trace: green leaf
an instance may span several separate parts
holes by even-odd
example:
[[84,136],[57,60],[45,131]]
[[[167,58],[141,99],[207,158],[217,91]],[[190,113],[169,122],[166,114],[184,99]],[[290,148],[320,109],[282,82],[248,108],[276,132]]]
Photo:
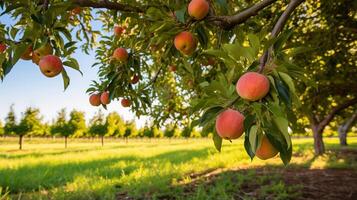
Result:
[[81,73],[82,76],[83,74],[80,69],[79,65],[76,59],[72,58],[69,58],[67,61],[63,62],[63,65],[67,66],[76,70]]
[[220,106],[216,106],[214,107],[208,108],[205,112],[200,119],[200,123],[199,121],[200,126],[204,126],[209,123],[213,121],[223,109],[224,108]]
[[291,107],[292,102],[291,99],[289,92],[289,91],[285,85],[281,81],[277,81],[276,83],[277,89],[280,99],[282,99],[283,102],[289,107]]
[[255,155],[255,153],[253,151],[251,146],[250,145],[249,138],[249,134],[245,134],[244,145],[245,149],[247,153],[251,159],[252,161]]
[[222,138],[215,132],[217,131],[213,131],[213,139],[215,147],[219,152],[221,152],[222,142]]
[[260,135],[258,131],[258,127],[257,125],[253,125],[250,129],[249,134],[249,139],[251,150],[255,153],[260,144],[261,139]]
[[285,83],[288,87],[291,93],[295,94],[296,93],[294,83],[291,77],[287,74],[283,72],[279,72],[279,75],[281,78]]
[[185,14],[187,9],[188,8],[184,7],[181,9],[176,11],[175,14],[176,17],[179,22],[184,23],[185,23]]
[[288,120],[286,118],[280,117],[274,117],[273,120],[279,130],[283,135],[287,144],[287,147],[290,148],[291,144],[291,140],[290,136],[288,132]]
[[21,43],[15,46],[14,47],[14,53],[12,59],[12,64],[15,65],[18,61],[22,55],[27,49],[29,46],[30,45],[25,43]]
[[245,117],[244,121],[244,125],[245,133],[248,135],[250,131],[250,129],[255,122],[256,117],[254,116],[256,115],[249,115]]
[[70,80],[68,75],[65,69],[63,69],[61,73],[62,75],[64,86],[64,90],[66,90],[70,83]]
[[280,153],[280,157],[284,164],[284,165],[288,165],[291,160],[292,154],[292,150],[293,146],[291,145],[289,149],[286,151],[281,151]]
[[197,36],[198,34],[198,39],[202,47],[205,49],[207,48],[208,41],[209,39],[207,35],[205,27],[201,26],[199,26],[196,28]]
[[259,52],[260,46],[260,41],[258,36],[254,34],[248,34],[248,38],[251,46],[255,51],[257,53]]

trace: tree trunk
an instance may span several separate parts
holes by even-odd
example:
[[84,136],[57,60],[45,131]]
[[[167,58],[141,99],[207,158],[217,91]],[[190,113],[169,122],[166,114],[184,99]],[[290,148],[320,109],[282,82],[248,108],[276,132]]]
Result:
[[65,136],[65,148],[67,148],[67,136]]
[[357,118],[357,109],[350,119],[348,119],[345,123],[339,126],[338,130],[340,142],[341,147],[342,146],[347,146],[347,134],[349,130],[353,125]]
[[101,142],[103,148],[104,145],[104,136],[101,136]]
[[312,125],[312,128],[314,140],[314,145],[315,155],[321,155],[325,153],[325,148],[322,135],[323,129],[322,130],[318,128],[318,125]]
[[19,149],[22,150],[23,136],[24,135],[20,135],[19,138]]

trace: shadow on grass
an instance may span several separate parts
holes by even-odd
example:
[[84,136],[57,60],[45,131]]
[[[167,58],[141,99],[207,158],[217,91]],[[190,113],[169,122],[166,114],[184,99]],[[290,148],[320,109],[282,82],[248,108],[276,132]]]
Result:
[[[19,168],[9,168],[0,170],[0,186],[5,188],[9,187],[12,193],[35,191],[41,189],[48,189],[65,185],[69,182],[72,182],[77,176],[97,177],[114,178],[118,178],[124,174],[128,175],[142,166],[140,163],[144,163],[144,167],[152,167],[149,165],[153,162],[167,163],[176,164],[186,162],[196,157],[203,159],[209,155],[209,150],[212,148],[205,148],[198,150],[182,150],[172,151],[154,156],[145,158],[133,156],[125,156],[77,162],[73,161],[67,163],[55,164],[47,163],[49,164],[41,164],[28,166],[24,166]],[[124,167],[113,167],[116,165],[122,166]]]

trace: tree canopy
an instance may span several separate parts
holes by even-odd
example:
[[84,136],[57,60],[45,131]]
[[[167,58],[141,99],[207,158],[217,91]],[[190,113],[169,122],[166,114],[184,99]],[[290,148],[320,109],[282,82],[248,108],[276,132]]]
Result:
[[[146,115],[151,117],[158,126],[174,122],[179,126],[184,126],[186,135],[197,125],[201,126],[204,132],[213,132],[216,149],[221,150],[222,139],[232,139],[221,135],[216,122],[233,109],[241,113],[239,132],[245,132],[245,149],[252,159],[265,136],[280,153],[281,158],[285,164],[290,162],[292,147],[288,126],[295,127],[296,118],[295,114],[301,104],[307,108],[302,108],[313,115],[312,120],[327,124],[339,110],[356,103],[353,90],[336,89],[329,97],[324,90],[329,92],[332,84],[337,88],[341,84],[355,84],[354,78],[356,61],[351,60],[356,53],[354,27],[355,19],[352,10],[355,4],[347,1],[342,2],[292,0],[287,2],[271,0],[254,1],[238,0],[233,1],[217,0],[200,0],[202,10],[190,10],[190,4],[195,1],[159,0],[125,1],[65,0],[17,0],[13,1],[6,0],[0,2],[3,11],[2,15],[12,16],[13,24],[0,24],[0,43],[3,49],[0,55],[0,77],[4,78],[11,70],[20,58],[26,60],[30,59],[40,67],[45,76],[52,77],[52,72],[62,73],[65,89],[70,81],[65,68],[72,68],[80,72],[79,63],[74,57],[74,53],[78,47],[86,53],[94,49],[97,62],[92,65],[98,69],[98,79],[93,81],[88,90],[91,104],[97,106],[101,104],[104,108],[113,99],[121,99],[123,107],[129,107],[138,116]],[[341,77],[348,76],[346,80],[334,82],[329,78],[332,74]],[[253,75],[238,87],[239,79],[248,74]],[[249,89],[263,80],[263,88]],[[326,37],[334,42],[323,43],[322,37]],[[314,119],[320,115],[327,116],[327,120]],[[266,91],[251,98],[258,90]],[[325,98],[319,106],[313,103]],[[124,135],[134,130],[126,128]],[[352,101],[340,105],[335,102]],[[99,25],[100,29],[96,30],[93,24]],[[325,63],[332,64],[325,70]],[[67,67],[62,69],[62,64]]]

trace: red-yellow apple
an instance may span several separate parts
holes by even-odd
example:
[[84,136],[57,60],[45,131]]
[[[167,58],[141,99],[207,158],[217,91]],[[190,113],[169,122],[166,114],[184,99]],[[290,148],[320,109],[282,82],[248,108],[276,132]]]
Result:
[[135,84],[139,82],[140,79],[138,75],[135,74],[135,75],[131,77],[131,84]]
[[127,60],[129,56],[127,50],[123,48],[119,48],[115,49],[115,50],[112,57],[113,57],[113,59],[120,61],[127,61]]
[[244,130],[244,117],[241,113],[237,111],[232,109],[228,109],[221,113],[220,113],[216,119],[216,130],[218,134],[221,138],[228,139],[236,139],[240,137],[243,134]]
[[54,77],[61,73],[63,69],[63,65],[61,59],[58,57],[54,55],[49,55],[42,57],[39,63],[39,66],[41,71],[45,76],[50,77]]
[[103,105],[106,105],[110,103],[110,97],[109,93],[105,91],[105,92],[102,93],[100,97],[100,100]]
[[89,99],[90,104],[93,106],[99,106],[101,103],[101,95],[99,94],[92,94]]
[[0,53],[3,53],[7,48],[6,44],[0,43]]
[[125,29],[124,28],[119,26],[115,26],[114,29],[114,33],[116,37],[120,37],[122,34],[123,32],[124,34]]
[[168,69],[169,69],[170,72],[175,72],[177,70],[175,65],[170,65]]
[[73,9],[72,9],[71,13],[73,14],[71,15],[76,15],[80,14],[82,10],[81,7],[77,7]]
[[268,78],[264,75],[254,72],[248,72],[241,76],[236,85],[236,90],[239,96],[244,99],[247,100],[251,101],[255,101],[259,100],[263,98],[267,95],[269,91],[270,85]]
[[32,61],[37,64],[39,64],[39,62],[43,56],[49,55],[53,53],[53,51],[52,47],[48,42],[47,44],[42,46],[42,47],[39,48],[34,51],[33,50],[32,57]]
[[212,66],[216,63],[215,59],[211,58],[207,58],[209,59],[203,61],[202,64],[204,66]]
[[182,32],[177,35],[176,36],[174,40],[174,44],[177,50],[178,50],[183,53],[183,54],[188,55],[192,54],[196,49],[197,45],[197,39],[189,32],[186,31]]
[[32,46],[29,46],[23,54],[22,53],[21,59],[26,60],[31,60],[32,59],[32,55],[33,51]]
[[193,0],[189,3],[188,8],[188,12],[190,16],[197,20],[200,20],[206,17],[209,11],[209,3],[205,0]]
[[261,159],[264,160],[266,160],[275,157],[278,153],[278,152],[275,148],[270,142],[266,135],[264,135],[262,139],[260,147],[256,150],[256,156]]
[[127,107],[131,106],[131,101],[128,99],[124,99],[126,98],[122,99],[121,104],[123,107]]

